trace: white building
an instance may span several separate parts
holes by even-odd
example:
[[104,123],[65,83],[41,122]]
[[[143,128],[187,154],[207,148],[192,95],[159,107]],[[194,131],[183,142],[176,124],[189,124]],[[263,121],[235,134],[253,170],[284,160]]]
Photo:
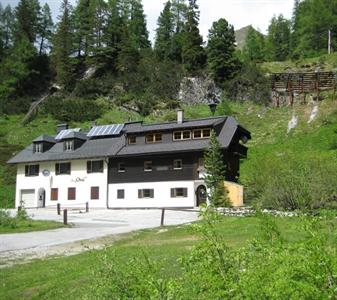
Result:
[[16,206],[34,207],[55,206],[58,202],[64,207],[84,207],[87,201],[90,207],[111,208],[128,208],[195,207],[206,201],[206,190],[203,180],[203,152],[208,147],[210,133],[212,129],[216,132],[224,155],[224,163],[226,167],[226,180],[235,183],[239,175],[239,160],[246,157],[247,148],[240,143],[250,139],[250,133],[242,127],[231,117],[217,117],[194,120],[184,120],[180,110],[177,122],[145,125],[141,122],[101,126],[95,126],[88,132],[82,132],[79,128],[71,129],[65,124],[58,125],[56,137],[43,135],[34,140],[30,145],[11,159],[8,163],[17,165]]

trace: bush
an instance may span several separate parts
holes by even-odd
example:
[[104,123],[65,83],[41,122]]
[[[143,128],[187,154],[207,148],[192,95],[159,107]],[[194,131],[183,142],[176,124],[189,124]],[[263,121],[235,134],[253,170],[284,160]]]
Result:
[[17,218],[14,218],[10,216],[9,212],[4,210],[0,210],[0,227],[15,228],[17,228],[18,225],[17,222],[18,221]]
[[195,232],[202,238],[197,246],[193,247],[189,254],[180,258],[180,266],[173,276],[168,275],[160,268],[160,264],[149,259],[147,255],[140,255],[130,260],[126,263],[117,258],[111,250],[106,250],[103,254],[99,254],[97,267],[94,273],[90,299],[331,299],[335,296],[337,285],[337,275],[336,231],[323,229],[322,225],[336,225],[331,219],[320,220],[314,217],[302,217],[298,230],[303,236],[299,241],[285,242],[275,222],[275,217],[259,213],[257,215],[260,222],[259,231],[256,237],[247,248],[233,249],[227,246],[224,240],[224,234],[219,232],[217,224],[221,220],[221,216],[208,208],[203,214],[203,221],[194,225]]
[[44,104],[44,108],[45,112],[50,114],[57,120],[66,122],[71,121],[80,122],[87,121],[91,121],[95,120],[101,116],[103,112],[103,107],[94,100],[80,99],[62,99],[64,98],[54,96],[49,98],[47,102]]
[[300,209],[312,209],[336,206],[337,200],[337,165],[336,158],[331,155],[315,154],[305,155],[301,154],[285,153],[280,156],[263,155],[250,164],[250,170],[241,176],[241,180],[246,187],[246,198],[255,200],[261,207],[291,210]]

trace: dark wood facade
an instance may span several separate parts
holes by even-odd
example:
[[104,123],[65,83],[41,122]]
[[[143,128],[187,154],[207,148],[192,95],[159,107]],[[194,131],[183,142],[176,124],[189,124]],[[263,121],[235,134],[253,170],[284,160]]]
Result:
[[[111,158],[109,161],[108,184],[119,183],[150,182],[170,181],[199,180],[199,159],[204,157],[202,152],[190,152],[188,153],[145,156],[137,156],[121,158]],[[232,153],[224,152],[224,163],[227,167],[226,174],[226,180],[232,181],[236,182],[239,175],[239,169],[240,157]],[[182,160],[182,170],[177,170],[173,168],[173,162],[180,159]],[[144,161],[152,161],[152,171],[144,171]],[[118,172],[118,166],[121,162],[125,167],[125,172]]]

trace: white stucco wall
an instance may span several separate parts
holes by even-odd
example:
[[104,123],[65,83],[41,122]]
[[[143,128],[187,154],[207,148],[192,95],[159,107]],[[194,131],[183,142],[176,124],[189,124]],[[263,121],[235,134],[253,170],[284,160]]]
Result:
[[[16,195],[16,207],[20,205],[21,195],[21,190],[30,189],[35,189],[35,207],[38,207],[38,192],[40,188],[45,189],[46,193],[45,205],[47,206],[59,204],[66,206],[82,204],[84,208],[85,202],[89,202],[89,207],[106,207],[107,174],[107,165],[104,161],[104,169],[103,173],[87,173],[87,160],[78,160],[74,161],[71,161],[71,175],[55,175],[55,162],[51,162],[39,163],[39,176],[27,177],[25,175],[25,164],[19,164],[17,170]],[[91,195],[90,192],[93,186],[99,186],[99,200],[90,200]],[[76,200],[68,200],[68,187],[76,187]],[[58,188],[58,201],[50,201],[51,192],[50,194],[51,188]],[[42,174],[43,170],[50,170],[50,176],[45,176]]]
[[[114,184],[109,184],[109,208],[137,208],[144,207],[148,208],[157,207],[194,207],[196,202],[195,199],[194,181],[169,181],[165,182],[136,183]],[[187,197],[183,197],[171,198],[171,188],[187,188],[188,192]],[[154,189],[154,198],[138,198],[138,189]],[[117,199],[117,189],[124,189],[125,193],[125,199]]]

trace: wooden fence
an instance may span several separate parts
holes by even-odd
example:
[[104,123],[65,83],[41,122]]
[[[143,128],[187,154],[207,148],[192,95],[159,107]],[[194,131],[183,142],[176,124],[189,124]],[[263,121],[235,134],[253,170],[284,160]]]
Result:
[[305,103],[307,94],[315,94],[314,99],[320,100],[320,91],[333,90],[335,96],[336,86],[336,73],[332,72],[307,72],[305,73],[272,73],[271,77],[272,97],[276,107],[280,107],[280,95],[285,94],[288,98],[288,105],[293,105],[294,101],[294,95],[295,93],[299,94],[303,103]]

